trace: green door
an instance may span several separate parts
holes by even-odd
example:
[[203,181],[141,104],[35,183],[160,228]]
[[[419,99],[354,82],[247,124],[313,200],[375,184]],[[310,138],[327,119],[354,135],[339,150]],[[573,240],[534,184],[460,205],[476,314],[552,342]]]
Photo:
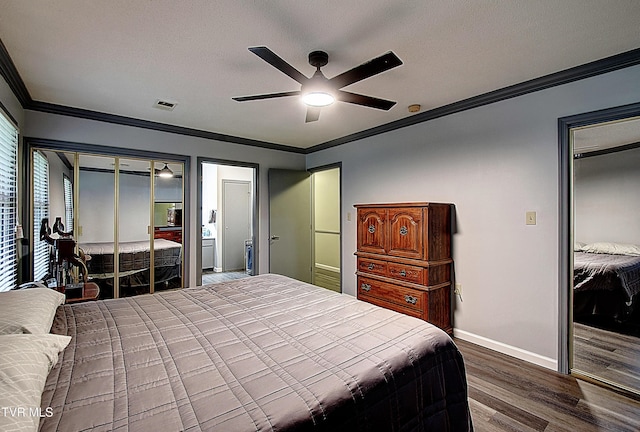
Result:
[[287,276],[299,280],[310,283],[312,282],[312,265],[311,261],[312,251],[311,186],[310,173],[305,171],[269,169],[269,195],[270,199],[269,220],[270,255],[269,264],[270,272]]

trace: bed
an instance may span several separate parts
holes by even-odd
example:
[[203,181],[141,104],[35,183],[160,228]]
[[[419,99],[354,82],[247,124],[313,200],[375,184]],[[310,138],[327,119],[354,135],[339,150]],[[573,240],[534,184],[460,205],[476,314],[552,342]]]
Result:
[[574,255],[574,319],[579,320],[586,320],[593,318],[611,320],[618,323],[625,323],[632,317],[640,298],[640,248],[633,245],[623,245],[612,243],[594,243],[589,245],[577,246]]
[[223,283],[126,298],[60,306],[55,315],[51,333],[71,336],[71,341],[48,376],[41,401],[42,409],[52,414],[41,419],[40,432],[63,430],[67,432],[86,430],[185,431],[473,431],[468,405],[465,369],[460,352],[444,332],[426,322],[365,303],[354,298],[277,275],[261,275]]
[[[121,296],[140,294],[149,292],[150,278],[150,246],[149,241],[119,242],[119,271]],[[114,244],[110,242],[101,242],[99,243],[83,243],[78,246],[85,254],[91,257],[87,262],[87,266],[89,277],[100,286],[102,298],[113,298],[114,260]],[[154,239],[154,275],[156,288],[161,288],[171,281],[178,280],[181,276],[181,259],[182,247],[180,243],[164,239]]]

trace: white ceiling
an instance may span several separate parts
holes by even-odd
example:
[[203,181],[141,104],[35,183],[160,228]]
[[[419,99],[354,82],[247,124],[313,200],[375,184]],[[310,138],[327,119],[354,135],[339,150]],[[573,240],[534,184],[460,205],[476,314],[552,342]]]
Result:
[[[0,36],[33,100],[302,148],[306,148],[410,116],[406,106],[420,103],[424,111],[640,47],[640,0],[485,0],[463,1],[435,0],[335,0],[313,1],[289,0],[252,1],[246,0],[54,0],[0,0]],[[399,102],[387,112],[339,102],[323,110],[317,122],[305,123],[305,109],[295,97],[238,103],[231,97],[300,89],[297,83],[247,50],[248,47],[266,45],[308,77],[315,71],[307,62],[308,52],[321,49],[329,53],[329,64],[322,69],[329,78],[391,50],[403,60],[404,65],[345,88],[351,91]],[[171,113],[152,107],[158,98],[178,103]]]

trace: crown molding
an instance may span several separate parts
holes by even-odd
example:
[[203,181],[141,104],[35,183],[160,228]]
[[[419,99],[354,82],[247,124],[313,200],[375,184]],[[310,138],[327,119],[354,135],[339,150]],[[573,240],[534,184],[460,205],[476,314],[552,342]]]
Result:
[[1,39],[0,42],[0,74],[5,80],[24,109],[33,102],[33,101],[8,52]]
[[479,107],[497,102],[580,80],[640,64],[640,48],[554,73],[459,101],[412,116],[316,145],[307,149],[307,154],[387,132]]
[[361,131],[304,149],[285,145],[179,126],[71,107],[33,100],[30,95],[1,39],[0,41],[0,72],[23,107],[25,109],[135,127],[244,145],[301,154],[309,154],[420,123],[523,95],[640,64],[640,48],[632,50],[564,70],[459,101],[399,120]]
[[304,153],[305,149],[297,148],[280,144],[244,138],[191,128],[129,117],[77,108],[37,101],[33,101],[26,109],[41,112],[61,115],[116,124],[153,130],[158,131],[225,142],[296,153]]

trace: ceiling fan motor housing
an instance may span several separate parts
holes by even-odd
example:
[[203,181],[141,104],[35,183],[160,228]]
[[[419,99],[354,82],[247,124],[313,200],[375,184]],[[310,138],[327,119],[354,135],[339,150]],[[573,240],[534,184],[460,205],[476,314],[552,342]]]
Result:
[[328,62],[328,55],[326,52],[322,51],[314,51],[310,53],[308,57],[310,65],[315,66],[313,67],[319,68],[325,66]]

